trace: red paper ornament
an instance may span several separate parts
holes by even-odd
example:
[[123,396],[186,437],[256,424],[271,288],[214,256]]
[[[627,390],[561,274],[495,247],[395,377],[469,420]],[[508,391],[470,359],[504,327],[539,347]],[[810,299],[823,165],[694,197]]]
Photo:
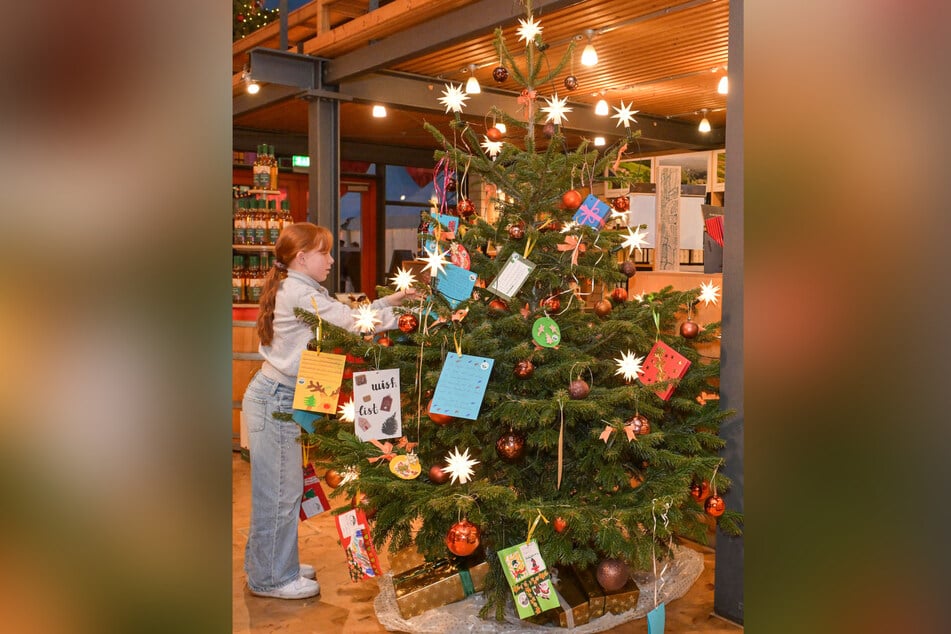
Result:
[[453,420],[451,416],[431,411],[432,402],[431,400],[427,406],[427,414],[430,419],[436,424],[442,426],[447,424]]
[[608,315],[611,311],[613,306],[610,301],[606,299],[602,299],[596,303],[594,307],[594,311],[598,316],[603,317]]
[[604,560],[597,566],[596,575],[598,582],[605,591],[610,592],[614,592],[624,587],[628,580],[629,576],[629,571],[625,563],[616,559],[610,558]]
[[414,332],[418,327],[419,322],[417,316],[410,314],[402,314],[398,320],[398,327],[401,332],[408,333]]
[[617,287],[612,290],[611,295],[611,299],[616,303],[622,303],[626,301],[628,296],[627,290],[622,287]]
[[680,329],[680,335],[687,339],[692,339],[696,337],[699,333],[699,326],[694,322],[688,319],[687,321],[683,322]]
[[618,211],[628,211],[630,206],[630,201],[627,195],[617,197],[612,200],[612,206]]
[[534,371],[534,366],[530,360],[521,360],[516,363],[514,369],[514,373],[517,378],[525,380],[531,377]]
[[493,126],[488,128],[486,132],[486,136],[490,141],[497,142],[501,141],[503,138],[503,134],[497,127]]
[[332,489],[336,489],[340,485],[342,481],[342,477],[337,471],[333,469],[329,469],[324,475],[324,480],[327,485]]
[[562,205],[567,209],[572,211],[577,210],[580,206],[583,200],[581,194],[576,190],[572,189],[562,195]]
[[724,513],[726,508],[724,500],[718,495],[713,495],[708,498],[704,504],[704,509],[706,513],[714,517],[719,517]]
[[553,523],[553,529],[559,533],[563,533],[567,529],[568,525],[566,520],[559,516],[554,518]]
[[587,382],[579,378],[570,382],[568,390],[571,399],[576,400],[584,399],[590,393],[590,387]]
[[704,480],[699,483],[694,482],[690,488],[690,493],[694,500],[695,500],[699,503],[703,503],[710,495],[709,483],[705,480]]
[[512,463],[519,461],[524,454],[525,444],[525,436],[519,432],[510,430],[499,437],[496,444],[496,449],[499,456],[502,460]]
[[480,543],[480,532],[478,527],[467,520],[464,519],[451,526],[445,537],[445,543],[450,552],[458,556],[467,556],[473,553],[478,547]]
[[435,484],[443,484],[449,481],[450,475],[444,471],[442,465],[436,464],[429,469],[429,479]]

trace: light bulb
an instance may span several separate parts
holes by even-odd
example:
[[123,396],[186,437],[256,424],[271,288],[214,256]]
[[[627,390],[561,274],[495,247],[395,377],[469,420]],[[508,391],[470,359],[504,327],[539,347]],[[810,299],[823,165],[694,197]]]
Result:
[[594,112],[597,115],[605,116],[609,114],[609,109],[608,104],[605,99],[601,98],[596,104]]
[[252,80],[248,82],[246,89],[248,93],[253,95],[258,93],[260,89],[260,85]]
[[590,42],[584,48],[581,58],[581,64],[587,66],[595,66],[598,62],[598,56],[596,50]]
[[706,133],[711,131],[711,127],[710,123],[706,117],[704,116],[699,124],[698,129],[701,133]]
[[387,114],[386,108],[382,105],[374,105],[372,111],[372,116],[376,118],[386,118]]
[[728,76],[724,74],[720,79],[718,83],[717,90],[718,94],[728,94]]
[[606,142],[604,137],[600,136],[596,136],[593,142],[595,146],[604,146]]
[[465,88],[465,92],[469,94],[477,94],[481,93],[481,88],[477,79],[474,75],[469,77],[466,83]]
[[501,122],[499,122],[495,124],[496,129],[501,133],[504,134],[507,132],[507,128],[505,124]]

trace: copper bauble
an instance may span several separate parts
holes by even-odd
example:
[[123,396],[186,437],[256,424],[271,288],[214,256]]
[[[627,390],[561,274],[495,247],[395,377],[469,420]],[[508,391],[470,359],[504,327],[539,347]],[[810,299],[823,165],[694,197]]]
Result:
[[710,494],[709,484],[705,479],[699,483],[694,482],[690,488],[690,493],[692,498],[699,503],[703,503],[708,498]]
[[490,301],[488,305],[489,311],[498,314],[507,312],[508,308],[506,303],[500,299],[497,298]]
[[642,475],[635,473],[630,476],[629,483],[632,488],[638,488],[645,481]]
[[634,261],[630,260],[626,260],[619,265],[620,271],[629,278],[636,274],[636,265]]
[[568,525],[566,520],[559,516],[554,518],[553,523],[553,527],[555,531],[559,533],[563,533],[567,529]]
[[509,226],[508,231],[509,237],[514,240],[521,240],[524,236],[524,227],[519,224]]
[[680,335],[687,339],[692,339],[696,337],[699,333],[699,326],[694,322],[688,319],[687,321],[683,322],[680,329]]
[[410,314],[402,314],[398,320],[398,327],[401,332],[406,333],[414,332],[418,327],[419,322],[417,316]]
[[443,484],[449,481],[450,475],[443,470],[443,465],[439,464],[435,464],[429,469],[428,476],[431,482],[435,484]]
[[603,317],[609,314],[612,309],[612,305],[610,301],[606,299],[602,299],[595,304],[594,308],[594,312],[599,316]]
[[381,346],[386,347],[390,347],[394,345],[394,341],[385,334],[378,339],[377,343]]
[[597,567],[596,574],[598,582],[605,591],[610,592],[614,592],[623,588],[629,578],[629,571],[625,563],[616,559],[611,558],[603,560]]
[[457,188],[457,182],[454,177],[450,178],[446,181],[445,188],[447,192],[455,192]]
[[492,74],[493,78],[496,82],[501,83],[505,82],[509,78],[509,73],[507,69],[503,66],[499,66],[494,68]]
[[570,382],[568,390],[570,398],[576,400],[584,399],[590,393],[590,387],[587,382],[579,378]]
[[555,135],[556,129],[555,125],[551,122],[547,122],[543,127],[542,132],[546,138],[550,138]]
[[496,127],[494,126],[487,129],[486,136],[490,141],[497,142],[501,141],[503,138],[503,133]]
[[565,88],[569,91],[575,90],[578,85],[578,79],[573,75],[568,75],[564,80],[564,84]]
[[561,301],[557,295],[552,295],[542,300],[542,306],[548,311],[552,312],[556,312],[560,310],[561,305]]
[[611,298],[614,303],[622,303],[626,301],[628,296],[627,290],[622,287],[617,287],[612,290],[611,294]]
[[329,468],[324,475],[324,481],[331,489],[335,489],[339,486],[342,481],[342,476],[335,470]]
[[478,527],[467,520],[464,519],[451,526],[445,537],[445,543],[450,552],[458,556],[467,556],[473,553],[478,547],[480,543],[480,532]]
[[359,508],[363,510],[368,520],[373,518],[376,513],[376,509],[371,504],[370,500],[366,494],[358,491],[351,500],[351,505],[354,509]]
[[507,462],[516,462],[520,460],[524,454],[525,446],[525,436],[519,432],[515,431],[508,431],[500,436],[496,444],[496,449],[498,454],[501,459]]
[[514,372],[515,376],[520,379],[527,379],[531,377],[534,371],[534,366],[530,360],[522,360],[515,363]]
[[627,195],[617,197],[612,200],[612,206],[618,211],[625,211],[629,210],[630,205],[630,201]]
[[472,215],[475,211],[475,207],[471,200],[467,198],[461,198],[458,202],[456,207],[458,212],[463,218],[467,218]]
[[718,495],[712,495],[704,502],[704,509],[706,513],[714,517],[719,517],[724,513],[726,508],[724,500]]
[[430,411],[432,404],[431,400],[427,406],[427,414],[430,419],[435,423],[440,426],[445,425],[452,421],[452,417],[448,415],[437,413]]
[[635,436],[642,436],[650,433],[651,427],[647,418],[640,414],[637,414],[626,423],[627,424],[632,425],[632,430]]
[[562,195],[562,205],[567,209],[572,211],[578,209],[582,202],[582,195],[576,190],[572,189]]

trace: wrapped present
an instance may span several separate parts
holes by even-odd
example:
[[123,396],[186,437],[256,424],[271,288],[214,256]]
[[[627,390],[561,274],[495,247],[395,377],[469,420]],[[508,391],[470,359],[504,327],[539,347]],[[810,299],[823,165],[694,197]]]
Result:
[[594,194],[589,194],[585,199],[572,218],[573,221],[580,225],[588,225],[599,230],[603,225],[610,209],[608,205],[599,199]]
[[605,601],[605,612],[616,614],[621,614],[633,609],[637,606],[639,595],[639,589],[634,580],[630,577],[625,585],[619,590],[612,592],[604,591]]
[[589,599],[576,576],[570,568],[557,566],[552,576],[554,588],[557,590],[560,606],[525,619],[537,624],[545,624],[550,623],[562,627],[574,627],[588,623],[591,617]]
[[595,572],[593,568],[589,567],[573,566],[572,570],[588,600],[589,608],[589,618],[593,620],[605,614],[605,592],[597,581]]
[[453,559],[424,564],[393,577],[394,588],[399,611],[403,618],[410,618],[431,609],[461,600],[483,589],[485,580],[489,570],[488,563],[484,561],[474,564],[464,559]]
[[414,544],[389,555],[390,571],[395,577],[400,574],[417,567],[424,565],[426,561],[423,555],[418,550]]
[[[642,373],[639,378],[640,382],[646,386],[682,378],[692,363],[682,355],[662,341],[657,341],[651,349],[642,367]],[[669,399],[675,388],[675,384],[671,383],[665,387],[655,390],[655,394],[665,401]]]

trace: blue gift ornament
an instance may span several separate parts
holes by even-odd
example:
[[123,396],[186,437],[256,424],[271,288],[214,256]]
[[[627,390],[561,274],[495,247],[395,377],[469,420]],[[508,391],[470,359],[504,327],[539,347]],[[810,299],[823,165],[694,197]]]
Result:
[[592,194],[589,194],[573,216],[573,221],[580,225],[587,225],[599,229],[604,225],[607,216],[610,210],[609,206]]

